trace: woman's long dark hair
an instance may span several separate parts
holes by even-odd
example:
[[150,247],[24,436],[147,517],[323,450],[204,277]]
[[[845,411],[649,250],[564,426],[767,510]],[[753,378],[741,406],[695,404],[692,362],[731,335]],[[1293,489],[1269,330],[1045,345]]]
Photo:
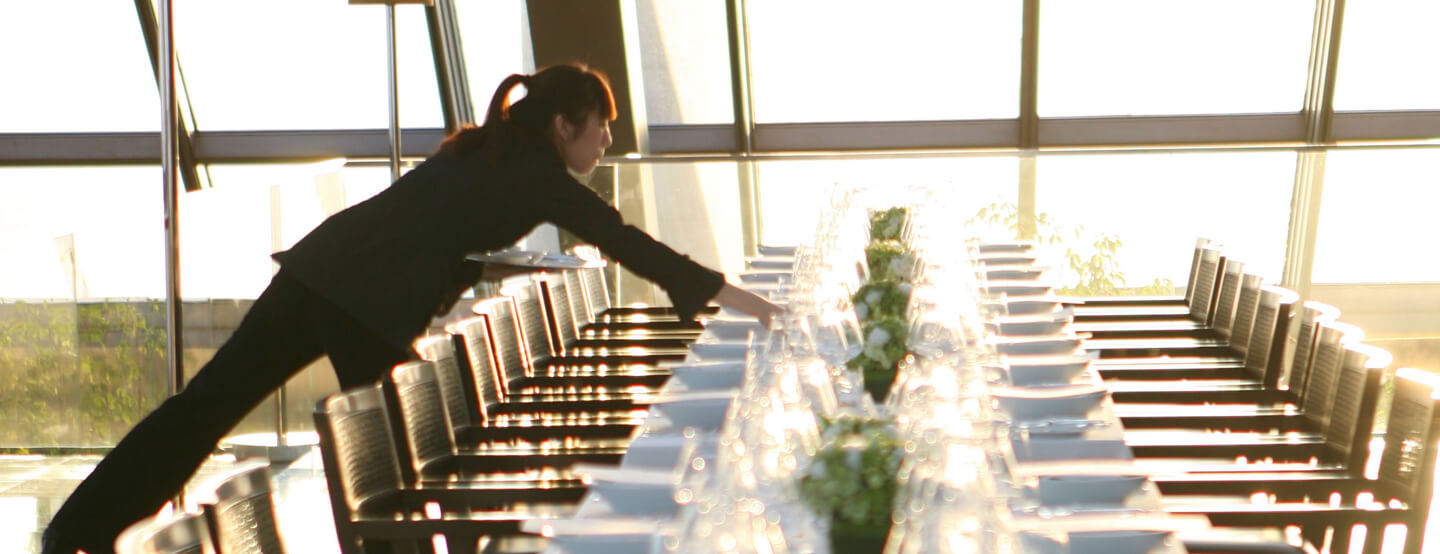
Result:
[[[584,127],[590,114],[597,113],[609,120],[616,119],[616,107],[608,81],[602,73],[579,64],[549,66],[533,75],[514,74],[504,79],[493,94],[483,126],[463,129],[451,135],[441,144],[439,152],[466,156],[478,153],[491,165],[513,153],[540,145],[554,149],[551,124],[557,114],[573,125]],[[512,105],[508,96],[517,85],[525,85],[526,95]]]

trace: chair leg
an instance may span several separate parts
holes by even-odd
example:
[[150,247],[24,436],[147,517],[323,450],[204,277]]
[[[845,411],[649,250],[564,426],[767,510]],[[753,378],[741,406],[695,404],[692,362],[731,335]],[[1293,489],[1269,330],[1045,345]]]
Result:
[[[1337,522],[1333,528],[1334,530],[1331,540],[1330,550],[1331,554],[1341,554],[1349,551],[1349,547],[1353,533],[1354,524],[1349,522]],[[1369,536],[1367,526],[1367,541]]]
[[1364,548],[1364,552],[1373,552],[1377,553],[1381,552],[1381,546],[1384,540],[1387,525],[1383,523],[1370,523],[1366,525],[1366,532]]

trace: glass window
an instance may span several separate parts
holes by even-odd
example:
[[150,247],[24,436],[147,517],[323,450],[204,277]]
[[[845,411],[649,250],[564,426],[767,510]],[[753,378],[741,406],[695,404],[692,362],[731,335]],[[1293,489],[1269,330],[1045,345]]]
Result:
[[1312,283],[1363,283],[1440,282],[1440,262],[1427,251],[1435,236],[1434,209],[1440,202],[1440,176],[1434,169],[1440,165],[1440,150],[1419,149],[1415,150],[1341,150],[1327,153],[1321,212],[1317,233]]
[[1429,0],[1384,0],[1346,3],[1334,101],[1336,110],[1395,110],[1440,108],[1440,75],[1432,69],[1440,62],[1440,43],[1433,39],[1435,22],[1440,19],[1440,4]]
[[7,422],[0,430],[0,447],[109,446],[165,395],[165,314],[154,293],[163,291],[162,192],[158,167],[0,167],[0,336],[9,347],[0,349],[0,416]]
[[1136,115],[1296,112],[1303,105],[1314,2],[1305,0],[1258,2],[1243,0],[1219,0],[1202,4],[1140,0],[1072,1],[1044,2],[1040,13],[1039,78],[1038,112],[1042,117]]
[[[232,130],[388,128],[390,115],[386,16],[382,6],[353,6],[330,0],[263,0],[240,3],[180,0],[175,5],[176,43],[199,130]],[[398,91],[400,124],[405,127],[444,127],[423,7],[403,4],[396,9]]]
[[1022,2],[935,2],[920,0],[898,0],[881,4],[873,2],[808,0],[779,2],[754,2],[747,4],[751,53],[750,58],[755,119],[760,123],[842,121],[885,121],[1014,118],[1018,113],[1021,18]]
[[80,0],[72,2],[7,2],[0,25],[0,71],[7,84],[0,87],[0,132],[119,132],[158,131],[160,124],[159,96],[133,3],[102,0]]
[[[1003,209],[1015,206],[1018,174],[1017,159],[1005,156],[981,157],[801,160],[758,162],[756,168],[762,244],[781,245],[809,244],[814,241],[820,210],[826,207],[832,187],[860,187],[867,195],[862,201],[871,207],[881,208],[893,198],[905,198],[906,187],[919,187],[946,197],[945,202],[957,207],[957,217],[976,220],[984,209]],[[974,226],[975,234],[982,236],[1013,238],[1013,229],[991,227],[977,221]]]
[[[1188,279],[1195,239],[1202,236],[1225,244],[1226,252],[1271,283],[1278,283],[1282,274],[1296,155],[1292,152],[1263,152],[1255,153],[1194,153],[1042,156],[1037,163],[1037,218],[1042,219],[1039,235],[1063,237],[1062,245],[1086,262],[1099,261],[1106,270],[1091,276],[1089,288],[1076,294],[1100,294],[1108,281],[1123,293],[1173,294],[1166,286],[1151,287],[1167,279],[1175,289],[1183,288]],[[1067,264],[1059,269],[1068,287],[1081,284],[1080,274]],[[1107,248],[1107,239],[1113,239],[1113,249]]]
[[732,123],[734,119],[730,73],[729,39],[725,2],[718,0],[671,2],[659,0],[643,0],[637,3],[647,116],[650,124],[703,124]]
[[473,111],[476,125],[483,123],[486,111],[494,91],[504,78],[512,74],[532,72],[535,68],[530,55],[531,50],[525,4],[519,0],[505,0],[484,2],[455,2],[456,19],[460,30]]

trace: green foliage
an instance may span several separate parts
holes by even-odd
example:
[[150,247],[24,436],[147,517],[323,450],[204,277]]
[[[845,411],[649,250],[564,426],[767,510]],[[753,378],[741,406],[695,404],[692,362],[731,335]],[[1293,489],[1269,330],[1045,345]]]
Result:
[[893,374],[897,364],[906,354],[906,342],[908,329],[904,320],[898,316],[887,316],[876,319],[871,319],[863,322],[862,327],[865,337],[865,344],[862,354],[846,363],[850,369],[863,371],[868,379],[872,373],[887,372]]
[[1130,288],[1118,263],[1118,253],[1123,244],[1119,237],[1104,233],[1098,234],[1087,250],[1076,246],[1085,236],[1083,225],[1063,226],[1043,211],[1035,215],[1033,236],[1025,237],[1017,204],[1005,202],[992,204],[982,208],[967,221],[967,225],[985,224],[994,226],[1002,225],[1015,232],[1017,238],[1028,238],[1041,245],[1060,245],[1065,247],[1064,260],[1073,280],[1066,286],[1057,290],[1058,294],[1080,296],[1151,295],[1173,294],[1174,286],[1171,280],[1158,278],[1146,285]]
[[816,513],[833,515],[832,527],[888,527],[898,485],[896,479],[903,451],[887,421],[851,417],[838,419],[824,432],[829,439],[812,460],[810,470],[800,480],[801,499]]
[[851,299],[855,307],[859,319],[863,321],[891,316],[899,317],[904,315],[909,301],[911,289],[910,285],[893,280],[885,280],[879,281],[872,279],[858,289]]
[[147,390],[148,375],[164,375],[165,362],[165,331],[163,325],[152,325],[152,320],[164,318],[158,301],[142,303],[112,302],[79,304],[23,303],[5,305],[0,324],[0,415],[8,423],[0,429],[0,447],[21,449],[38,446],[87,446],[112,444],[159,400],[164,391]]
[[897,240],[901,239],[905,221],[908,211],[903,207],[892,207],[887,209],[871,211],[869,215],[870,221],[870,239],[874,241]]
[[913,253],[901,242],[894,240],[872,240],[865,249],[870,281],[909,281],[912,277],[912,273],[915,262]]

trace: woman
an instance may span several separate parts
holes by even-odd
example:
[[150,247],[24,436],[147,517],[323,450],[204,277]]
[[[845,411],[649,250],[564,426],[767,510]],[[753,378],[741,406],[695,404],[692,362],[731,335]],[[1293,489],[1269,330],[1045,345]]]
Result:
[[[448,138],[437,153],[379,194],[328,219],[288,251],[273,256],[282,267],[233,334],[186,387],[139,423],[72,494],[45,532],[43,552],[110,552],[116,535],[172,498],[231,428],[291,376],[322,355],[329,355],[342,389],[374,383],[396,364],[413,357],[412,341],[425,330],[434,314],[447,312],[463,291],[486,273],[482,266],[464,262],[465,254],[509,246],[543,221],[554,223],[596,246],[632,271],[666,288],[680,316],[688,319],[711,300],[766,321],[778,309],[764,299],[727,284],[721,274],[698,265],[621,220],[620,215],[569,174],[592,172],[610,141],[608,122],[616,117],[612,94],[604,77],[581,66],[562,65],[531,75],[512,75],[499,84],[482,127],[463,130]],[[528,94],[512,106],[507,99],[516,85],[524,85]]]

